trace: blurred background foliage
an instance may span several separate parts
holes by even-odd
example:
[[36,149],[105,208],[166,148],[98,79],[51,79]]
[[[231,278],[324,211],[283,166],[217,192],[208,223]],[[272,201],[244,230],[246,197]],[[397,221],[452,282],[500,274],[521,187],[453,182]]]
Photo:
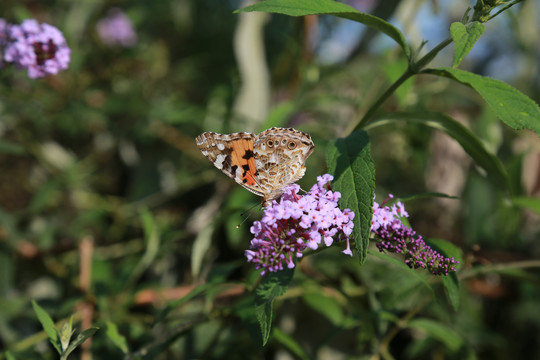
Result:
[[[0,99],[0,349],[10,349],[17,359],[52,359],[56,356],[41,330],[30,303],[34,299],[58,321],[75,314],[78,330],[94,325],[102,329],[73,356],[87,358],[133,358],[371,358],[426,358],[475,359],[540,358],[539,217],[534,211],[518,207],[486,180],[455,141],[442,134],[414,124],[370,130],[380,200],[389,192],[401,197],[433,191],[459,196],[459,200],[423,198],[406,202],[413,227],[425,237],[449,239],[462,250],[460,306],[456,312],[445,298],[438,278],[409,271],[371,255],[364,267],[331,248],[302,260],[287,293],[277,301],[272,341],[262,350],[253,307],[253,289],[260,277],[242,255],[250,242],[249,223],[259,218],[258,199],[218,172],[195,147],[194,137],[205,131],[225,132],[258,131],[273,126],[292,126],[312,134],[316,147],[300,185],[308,189],[325,170],[324,150],[328,141],[347,134],[373,101],[407,66],[398,49],[381,34],[344,20],[328,17],[295,18],[258,13],[232,14],[243,5],[240,0],[92,1],[1,1],[0,16],[15,24],[29,17],[61,28],[73,53],[69,71],[37,81],[12,68],[1,68]],[[540,197],[540,142],[531,131],[514,132],[497,120],[474,91],[449,80],[422,75],[406,83],[384,107],[387,112],[406,109],[446,112],[473,130],[502,161],[510,175],[515,195]],[[509,82],[536,101],[540,100],[540,4],[526,1],[487,24],[486,33],[460,67]],[[449,23],[459,20],[469,4],[465,1],[409,1],[355,0],[347,3],[395,23],[413,45],[427,39],[428,50],[448,35]],[[133,22],[139,42],[130,48],[105,46],[96,34],[96,24],[113,6],[122,9]],[[434,63],[449,66],[452,54],[450,49]],[[436,294],[422,284],[427,281],[435,286]],[[250,218],[237,230],[245,212]]]

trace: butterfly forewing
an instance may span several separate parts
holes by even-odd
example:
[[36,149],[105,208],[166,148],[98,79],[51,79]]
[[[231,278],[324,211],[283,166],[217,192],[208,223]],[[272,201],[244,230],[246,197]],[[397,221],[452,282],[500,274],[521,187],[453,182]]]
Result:
[[219,169],[251,192],[263,197],[263,205],[268,205],[270,201],[280,196],[283,192],[283,188],[299,180],[305,173],[305,161],[315,148],[310,135],[291,128],[272,128],[262,132],[256,136],[250,133],[219,134],[211,132],[207,132],[197,137],[196,142],[198,147],[207,158]]
[[197,146],[206,157],[219,169],[228,176],[247,189],[260,196],[264,195],[257,183],[256,175],[257,171],[254,158],[253,147],[255,136],[254,134],[244,132],[231,134],[221,134],[210,132],[206,132],[196,138]]

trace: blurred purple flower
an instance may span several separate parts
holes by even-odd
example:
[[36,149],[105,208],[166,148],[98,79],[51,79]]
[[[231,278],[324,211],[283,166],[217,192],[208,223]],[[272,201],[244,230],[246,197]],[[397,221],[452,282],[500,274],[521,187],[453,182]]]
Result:
[[458,261],[453,258],[446,258],[434,250],[423,241],[422,236],[416,234],[416,232],[403,224],[400,218],[409,216],[401,202],[398,202],[390,207],[383,205],[394,196],[390,194],[381,204],[375,202],[373,208],[373,214],[371,230],[375,235],[378,240],[377,246],[381,252],[388,251],[405,255],[405,262],[411,269],[423,268],[428,269],[433,275],[448,275],[450,271],[455,272]]
[[256,269],[263,269],[261,275],[271,272],[283,270],[283,261],[289,269],[295,267],[294,257],[302,257],[302,251],[308,247],[314,250],[323,242],[326,246],[330,246],[336,240],[346,240],[347,244],[343,253],[352,256],[349,240],[354,225],[352,221],[355,215],[350,209],[340,210],[337,203],[342,194],[331,191],[329,182],[334,179],[331,175],[326,174],[317,178],[318,181],[305,196],[298,195],[299,185],[292,185],[287,187],[279,202],[273,201],[264,211],[262,221],[255,221],[250,230],[254,235],[251,244],[250,249],[245,251],[248,261],[255,264]]
[[11,25],[7,24],[7,35],[4,57],[4,62],[14,63],[18,68],[27,69],[29,78],[38,78],[43,77],[49,74],[56,74],[61,70],[67,69],[70,61],[70,50],[66,43],[65,39],[61,32],[55,27],[45,23],[39,24],[35,19],[26,19],[19,25]]
[[100,38],[103,43],[110,46],[115,46],[117,45],[125,47],[131,47],[137,44],[137,36],[134,29],[133,24],[131,21],[123,11],[117,8],[113,8],[109,10],[108,15],[97,23],[97,31]]
[[0,18],[0,68],[2,68],[3,67],[4,49],[7,43],[8,35],[8,23],[2,18]]

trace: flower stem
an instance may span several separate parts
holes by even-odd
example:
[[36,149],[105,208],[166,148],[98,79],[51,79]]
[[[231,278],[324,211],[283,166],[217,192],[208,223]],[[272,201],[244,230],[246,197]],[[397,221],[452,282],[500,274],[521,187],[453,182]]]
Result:
[[452,42],[452,38],[449,37],[440,43],[420,59],[416,62],[412,61],[411,62],[406,70],[377,100],[368,110],[352,131],[353,132],[363,128],[370,121],[374,114],[387,99],[407,80],[414,75],[418,74],[423,68],[433,60],[438,53]]

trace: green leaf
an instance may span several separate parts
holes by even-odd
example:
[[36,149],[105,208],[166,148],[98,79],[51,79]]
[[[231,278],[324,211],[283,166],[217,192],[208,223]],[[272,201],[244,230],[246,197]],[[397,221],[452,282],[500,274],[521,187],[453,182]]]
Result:
[[122,335],[119,332],[117,327],[115,323],[108,321],[107,322],[107,327],[106,334],[109,339],[125,354],[128,354],[129,350],[127,344],[126,338]]
[[335,299],[324,294],[322,292],[318,293],[312,293],[304,295],[303,298],[307,305],[327,318],[333,325],[340,326],[344,322],[345,316],[341,307],[339,303]]
[[59,333],[59,337],[61,345],[62,351],[64,351],[68,348],[71,337],[72,336],[74,332],[72,324],[73,322],[73,316],[71,316],[69,322],[65,322],[62,327]]
[[[457,311],[460,303],[459,282],[455,272],[451,272],[446,276],[442,275],[441,279],[447,295],[448,299],[455,311]],[[463,260],[462,250],[457,247],[448,241],[440,239],[425,239],[426,242],[430,247],[446,257],[454,257],[461,264]],[[459,263],[457,267],[459,268]]]
[[438,192],[425,192],[421,193],[417,193],[413,195],[403,197],[399,197],[399,201],[405,202],[413,200],[428,198],[438,198],[455,199],[457,200],[461,198],[459,197],[446,194]]
[[514,197],[512,200],[514,205],[520,207],[526,208],[530,210],[535,212],[540,215],[540,199],[529,197]]
[[49,314],[32,299],[32,305],[35,312],[42,326],[50,341],[55,348],[59,354],[62,354],[62,348],[59,339],[57,330],[53,321]]
[[293,354],[298,358],[307,360],[311,358],[310,357],[296,340],[282,331],[278,328],[275,328],[273,333],[274,339],[284,346],[286,348]]
[[6,358],[6,360],[16,360],[15,356],[10,352],[8,351],[4,353],[4,354]]
[[440,341],[446,345],[451,351],[457,351],[463,344],[463,340],[458,333],[448,327],[447,326],[429,319],[421,319],[414,319],[408,322],[408,327],[411,328],[421,330],[427,333],[427,335]]
[[85,341],[89,338],[92,337],[99,328],[97,327],[94,327],[87,329],[80,333],[76,338],[69,346],[67,350],[62,354],[62,358],[66,360],[69,355],[69,354]]
[[477,21],[474,21],[465,25],[460,22],[455,22],[451,24],[450,30],[452,38],[455,44],[455,49],[453,63],[452,67],[457,67],[473,47],[476,42],[486,29],[483,24]]
[[255,309],[261,332],[263,341],[263,346],[266,345],[270,335],[273,315],[273,309],[272,309],[274,298],[283,295],[286,291],[288,285],[293,277],[294,271],[293,269],[284,269],[286,270],[269,273],[265,276],[264,280],[260,283],[255,292]]
[[513,87],[501,81],[491,78],[478,75],[462,70],[450,68],[438,68],[436,69],[427,69],[421,72],[442,76],[453,79],[461,83],[469,86],[476,90],[487,103],[498,118],[515,130],[528,129],[535,131],[540,137],[540,109],[537,103]]
[[144,208],[140,210],[140,219],[144,230],[145,246],[145,252],[131,272],[128,279],[125,283],[125,288],[133,286],[140,277],[152,264],[158,254],[161,236],[159,226],[151,212],[148,209]]
[[349,5],[331,0],[265,0],[235,11],[235,13],[257,11],[282,14],[292,16],[320,15],[325,14],[331,15],[355,21],[380,31],[388,36],[398,43],[404,51],[408,59],[410,59],[410,49],[407,44],[402,33],[395,27],[381,18],[358,11]]
[[508,174],[499,160],[496,156],[488,152],[483,144],[471,131],[449,116],[444,114],[431,112],[405,113],[396,112],[384,115],[373,121],[366,127],[366,130],[379,126],[390,125],[398,121],[403,121],[416,122],[444,132],[456,140],[478,165],[486,171],[487,179],[500,188],[511,193],[511,188]]
[[370,249],[368,252],[371,255],[381,259],[392,264],[397,267],[402,269],[407,272],[414,277],[420,282],[428,289],[430,290],[433,299],[435,299],[435,293],[432,286],[426,279],[423,273],[418,269],[414,269],[410,268],[405,264],[403,260],[398,259],[386,253],[382,253],[377,250]]
[[21,155],[25,153],[26,152],[24,147],[18,144],[9,141],[1,140],[0,141],[0,153],[10,154],[15,155]]
[[368,248],[373,208],[373,201],[375,186],[375,168],[370,152],[370,144],[368,135],[363,131],[355,131],[346,138],[338,139],[329,144],[326,154],[329,173],[334,176],[334,180],[331,184],[333,189],[342,193],[339,204],[342,209],[349,208],[355,213],[353,235],[361,264],[365,262]]

